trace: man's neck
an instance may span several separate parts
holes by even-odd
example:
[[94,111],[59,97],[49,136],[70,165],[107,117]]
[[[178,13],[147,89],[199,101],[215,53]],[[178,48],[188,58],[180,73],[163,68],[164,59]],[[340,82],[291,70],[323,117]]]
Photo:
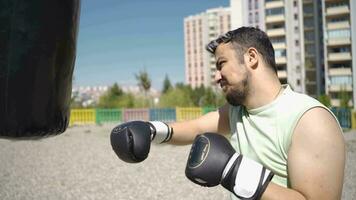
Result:
[[278,82],[274,82],[269,84],[263,84],[265,85],[260,84],[254,87],[251,87],[247,98],[244,104],[247,109],[254,109],[268,104],[272,102],[282,93],[283,89],[283,87],[279,81]]

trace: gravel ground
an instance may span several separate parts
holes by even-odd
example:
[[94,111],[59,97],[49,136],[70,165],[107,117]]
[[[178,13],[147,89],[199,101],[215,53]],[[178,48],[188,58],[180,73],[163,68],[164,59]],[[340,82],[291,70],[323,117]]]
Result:
[[[184,174],[185,166],[190,146],[153,145],[149,158],[142,163],[136,164],[128,164],[119,160],[111,149],[109,135],[112,125],[99,126],[72,127],[61,135],[36,141],[11,141],[0,138],[0,200],[37,199],[112,199],[119,200],[142,199],[199,200],[228,199],[229,194],[221,186],[212,188],[204,188],[194,184],[187,179]],[[347,163],[343,194],[343,199],[347,200],[356,199],[356,132],[348,132],[344,134],[347,142]]]

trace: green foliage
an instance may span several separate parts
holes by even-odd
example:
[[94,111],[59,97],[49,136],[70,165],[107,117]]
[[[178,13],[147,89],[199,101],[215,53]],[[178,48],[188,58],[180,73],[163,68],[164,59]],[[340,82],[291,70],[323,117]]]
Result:
[[164,94],[168,92],[168,90],[172,89],[172,86],[167,74],[166,73],[165,78],[163,83],[163,87],[162,92]]
[[338,97],[340,101],[340,107],[343,108],[348,108],[350,107],[348,103],[351,99],[351,95],[350,93],[346,91],[345,87],[341,87],[341,91],[339,92]]
[[120,97],[118,96],[122,96],[124,94],[123,90],[119,87],[117,83],[114,83],[114,84],[110,89],[109,91],[110,95]]
[[325,94],[321,95],[318,97],[318,99],[321,103],[327,107],[329,107],[330,109],[331,105],[331,101],[329,96]]
[[144,71],[141,71],[137,74],[135,74],[136,79],[138,82],[138,86],[139,86],[142,91],[143,89],[144,95],[144,99],[141,101],[140,99],[140,105],[142,105],[137,107],[144,107],[149,106],[150,108],[150,101],[147,96],[147,92],[150,90],[151,86],[151,80],[146,70],[142,70]]
[[98,105],[96,105],[100,108],[115,108],[120,107],[120,102],[119,100],[125,96],[124,93],[117,83],[115,83],[108,91],[106,94],[102,95],[99,99]]
[[150,90],[151,86],[151,80],[147,72],[145,71],[147,70],[142,70],[144,71],[141,71],[137,74],[135,74],[135,77],[138,82],[139,87],[145,91],[143,92],[146,92]]
[[178,106],[183,107],[193,106],[202,107],[217,107],[222,106],[225,102],[225,97],[219,93],[215,92],[212,88],[206,88],[202,86],[193,89],[188,85],[181,83],[177,83],[175,87],[169,90],[164,94],[162,94],[160,101],[160,107],[174,107]]
[[[225,102],[224,96],[219,93],[215,92],[212,88],[206,88],[203,86],[193,89],[188,85],[182,83],[178,83],[175,87],[171,86],[167,88],[169,88],[166,92],[161,95],[159,102],[158,107],[190,107],[195,106],[216,108],[222,106]],[[126,93],[115,83],[105,94],[100,97],[97,106],[99,108],[145,108],[152,107],[153,103],[151,98],[147,98],[147,94],[143,95],[134,95],[130,93]]]
[[178,107],[182,107],[193,106],[193,103],[190,98],[189,93],[188,93],[182,88],[175,88],[169,90],[164,94],[161,96],[159,104],[160,107],[173,107],[171,108]]

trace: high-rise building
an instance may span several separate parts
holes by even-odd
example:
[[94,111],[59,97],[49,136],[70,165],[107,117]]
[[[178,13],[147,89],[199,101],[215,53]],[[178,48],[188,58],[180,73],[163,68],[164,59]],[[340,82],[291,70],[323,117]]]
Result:
[[253,26],[265,31],[269,37],[275,50],[276,63],[278,71],[278,75],[282,83],[289,83],[296,91],[306,93],[312,96],[316,97],[324,91],[323,53],[322,38],[323,38],[320,0],[295,0],[291,1],[279,0],[230,0],[231,12],[231,23],[233,29],[243,26]]
[[215,60],[209,53],[204,50],[206,44],[221,34],[233,29],[243,26],[253,26],[265,31],[269,37],[275,50],[276,63],[279,77],[282,83],[288,83],[296,91],[317,97],[325,93],[331,97],[332,106],[340,106],[340,96],[347,94],[350,98],[349,105],[356,107],[356,91],[353,86],[356,82],[356,60],[355,56],[356,48],[356,19],[356,5],[356,1],[346,0],[293,0],[289,1],[283,0],[230,0],[230,8],[222,8],[210,9],[203,13],[185,18],[184,22],[185,36],[186,82],[195,87],[201,85],[210,86],[214,78],[215,66]]
[[186,83],[190,85],[194,88],[198,87],[203,85],[207,87],[211,86],[214,81],[215,67],[215,61],[214,57],[210,53],[205,50],[205,46],[212,40],[224,33],[230,30],[230,8],[225,8],[221,7],[219,8],[209,9],[202,13],[195,15],[186,17],[184,20],[184,34],[185,56],[185,75]]
[[356,95],[354,86],[356,82],[356,59],[355,55],[356,49],[356,20],[356,2],[349,0],[322,0],[323,18],[323,25],[325,38],[324,41],[324,50],[325,64],[326,92],[331,98],[331,104],[334,106],[340,106],[340,96],[345,94],[350,97],[349,105],[355,106]]
[[302,16],[299,7],[298,1],[266,0],[264,5],[265,11],[265,20],[266,32],[270,39],[275,50],[275,56],[278,73],[278,75],[282,83],[288,83],[295,91],[302,92],[306,91],[303,82],[304,82],[302,57],[301,32],[300,30],[301,24],[300,16]]
[[301,32],[301,39],[300,43],[302,46],[301,56],[304,67],[303,69],[304,79],[303,86],[304,84],[304,92],[313,97],[317,97],[325,93],[324,64],[323,42],[322,13],[321,0],[298,0],[295,4],[300,4],[299,10],[300,8],[301,17],[300,15],[301,25],[299,28]]
[[262,0],[230,0],[231,18],[231,29],[235,29],[240,27],[243,26],[251,26],[260,28],[261,30],[265,30],[264,15],[264,1]]

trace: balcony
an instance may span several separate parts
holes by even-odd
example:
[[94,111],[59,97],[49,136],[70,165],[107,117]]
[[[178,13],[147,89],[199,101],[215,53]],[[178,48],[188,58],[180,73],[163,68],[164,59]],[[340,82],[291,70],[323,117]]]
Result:
[[339,92],[343,90],[345,91],[352,92],[353,90],[352,88],[352,84],[346,85],[338,85],[334,84],[336,85],[329,85],[328,88],[329,86],[329,91],[332,92]]
[[327,29],[331,30],[338,29],[345,29],[350,28],[350,22],[348,21],[342,21],[338,22],[331,22],[327,23]]
[[351,60],[351,53],[349,52],[341,52],[337,53],[329,53],[328,56],[328,61],[340,61]]
[[336,16],[340,15],[349,14],[350,12],[349,6],[347,5],[341,5],[343,6],[331,7],[327,8],[326,11],[326,15],[327,17],[332,16]]
[[285,18],[284,14],[279,14],[277,15],[272,15],[266,16],[266,20],[265,18],[266,23],[270,23],[283,22],[285,21]]
[[286,79],[287,78],[287,74],[286,70],[278,70],[277,73],[279,78],[282,79]]
[[276,43],[272,43],[274,49],[286,49],[286,43],[284,42],[280,42]]
[[[331,101],[330,101],[332,106],[336,107],[340,106],[340,100],[338,99],[331,99]],[[353,103],[351,99],[348,103],[348,105],[352,107],[353,105]]]
[[286,64],[287,60],[285,56],[281,57],[277,57],[275,58],[276,64],[281,65],[282,64]]
[[329,68],[328,72],[329,76],[336,76],[347,75],[351,76],[352,74],[351,68]]
[[314,3],[313,2],[313,0],[303,0],[303,5],[308,4]]
[[265,8],[268,9],[273,8],[284,7],[284,2],[281,0],[277,1],[273,1],[267,2],[265,4]]
[[348,37],[344,37],[346,38],[331,38],[327,40],[327,45],[330,46],[335,46],[350,45],[351,43],[351,39]]
[[275,29],[267,29],[267,35],[270,37],[280,36],[284,36],[286,33],[284,28],[279,28]]

